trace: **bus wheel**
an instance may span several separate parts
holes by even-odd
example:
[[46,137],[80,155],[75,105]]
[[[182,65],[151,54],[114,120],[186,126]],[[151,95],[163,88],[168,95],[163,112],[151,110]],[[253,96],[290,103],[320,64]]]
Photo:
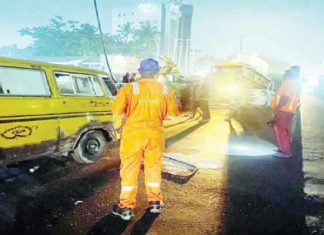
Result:
[[89,131],[84,134],[81,138],[76,147],[72,153],[72,156],[75,161],[82,163],[92,163],[100,158],[106,153],[108,146],[107,140],[105,137],[103,132],[99,131]]

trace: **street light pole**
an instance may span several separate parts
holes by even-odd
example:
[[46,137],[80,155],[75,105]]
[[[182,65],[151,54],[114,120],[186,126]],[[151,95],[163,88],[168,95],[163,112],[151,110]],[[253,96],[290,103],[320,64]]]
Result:
[[116,82],[113,76],[109,62],[106,49],[105,46],[103,38],[103,36],[100,20],[98,11],[97,4],[96,0],[92,1],[94,2],[94,6],[96,14],[97,21],[100,34],[100,37],[103,50],[106,62],[106,64],[108,68],[110,76],[114,82]]
[[242,54],[243,48],[243,42],[244,36],[241,36],[240,39],[240,54]]

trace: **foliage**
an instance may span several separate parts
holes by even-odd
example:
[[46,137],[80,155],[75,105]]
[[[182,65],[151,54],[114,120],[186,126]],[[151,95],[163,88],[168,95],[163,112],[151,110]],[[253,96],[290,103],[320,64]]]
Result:
[[34,51],[36,56],[46,56],[50,57],[57,56],[55,57],[66,56],[72,56],[95,55],[99,55],[99,48],[98,43],[99,39],[96,27],[89,24],[81,24],[76,21],[65,21],[61,16],[56,16],[56,18],[50,20],[50,24],[43,26],[38,26],[31,28],[24,28],[18,31],[24,36],[25,35],[31,36],[34,40],[33,44],[30,46]]
[[152,23],[148,21],[144,21],[146,22],[140,22],[139,27],[135,30],[134,37],[134,41],[136,46],[136,53],[141,56],[153,56],[154,53],[158,45],[159,34],[158,30],[156,26],[152,25]]
[[126,55],[143,57],[147,56],[154,56],[157,52],[159,37],[159,32],[156,26],[149,21],[143,21],[145,22],[140,22],[138,26],[136,26],[132,23],[128,22],[118,27],[117,33],[107,38],[116,37],[120,40],[111,43],[107,43],[107,45],[111,45],[115,53],[120,54]]
[[[101,52],[101,48],[99,32],[95,26],[88,24],[82,24],[76,21],[71,20],[67,21],[57,15],[55,18],[50,20],[49,24],[46,25],[20,29],[19,31],[22,36],[29,36],[33,38],[33,42],[27,49],[33,52],[33,56],[59,57],[70,56],[68,57],[81,56],[98,56]],[[157,27],[149,21],[141,22],[135,27],[134,23],[128,22],[120,26],[115,34],[104,34],[103,38],[107,48],[107,52],[111,54],[118,54],[136,56],[152,56],[156,54],[158,46],[159,34]]]
[[132,40],[134,36],[135,28],[134,29],[134,24],[130,22],[125,22],[127,23],[118,26],[117,34],[122,38],[122,40],[126,42],[126,43],[132,41]]

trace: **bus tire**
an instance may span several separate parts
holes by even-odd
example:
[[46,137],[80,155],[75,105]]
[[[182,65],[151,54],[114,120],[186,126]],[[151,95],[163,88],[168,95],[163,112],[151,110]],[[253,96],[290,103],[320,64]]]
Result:
[[108,147],[108,143],[103,132],[96,130],[92,130],[94,131],[89,131],[87,132],[83,135],[82,136],[73,152],[71,154],[74,160],[80,163],[87,163],[89,164],[94,162],[103,156],[106,152]]

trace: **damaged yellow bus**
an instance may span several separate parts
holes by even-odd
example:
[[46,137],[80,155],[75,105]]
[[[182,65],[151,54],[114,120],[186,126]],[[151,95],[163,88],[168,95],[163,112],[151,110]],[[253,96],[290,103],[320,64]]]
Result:
[[0,164],[6,164],[47,155],[72,156],[77,162],[90,163],[101,157],[106,151],[109,142],[117,139],[113,123],[111,110],[113,98],[117,91],[112,80],[106,72],[76,67],[29,61],[0,57]]

